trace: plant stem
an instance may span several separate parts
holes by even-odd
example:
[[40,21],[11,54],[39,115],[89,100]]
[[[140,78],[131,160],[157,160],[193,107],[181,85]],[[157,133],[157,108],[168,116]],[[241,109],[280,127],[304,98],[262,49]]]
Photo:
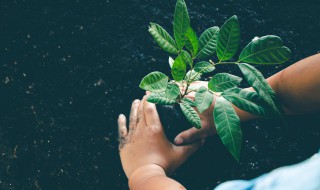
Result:
[[[186,88],[183,94],[181,92],[180,97],[180,99],[185,98],[183,97],[189,93],[187,92],[190,85],[193,81],[201,72],[211,66],[208,66],[204,68],[198,72],[197,73],[190,81],[192,71],[193,69],[193,67],[191,66],[191,68],[189,76],[190,77],[186,76]],[[211,62],[213,66],[215,66],[223,64],[238,64],[238,62],[223,62],[219,61],[218,63],[214,63],[213,61],[209,60],[210,64]],[[221,96],[217,94],[213,92],[215,95],[219,96]],[[190,64],[193,65],[194,60],[192,60],[192,64]],[[182,84],[183,88],[184,88],[183,82]]]
[[215,64],[213,64],[214,66],[222,64],[237,64],[239,62],[219,62]]

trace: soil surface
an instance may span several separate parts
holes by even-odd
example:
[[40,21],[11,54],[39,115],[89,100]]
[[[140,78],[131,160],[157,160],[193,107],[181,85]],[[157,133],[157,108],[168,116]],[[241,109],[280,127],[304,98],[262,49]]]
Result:
[[[0,32],[0,190],[55,189],[90,189],[127,190],[127,180],[122,170],[118,154],[117,141],[116,119],[119,113],[128,114],[131,102],[137,98],[141,98],[144,93],[138,86],[141,78],[150,72],[156,70],[169,74],[168,55],[157,46],[147,31],[149,22],[159,23],[172,34],[172,23],[175,0],[158,1],[144,0],[103,0],[99,1],[75,0],[36,1],[31,0],[3,0],[0,6],[1,23]],[[278,121],[259,120],[243,123],[244,139],[240,164],[236,163],[221,144],[217,136],[209,138],[204,147],[172,176],[191,190],[211,189],[223,181],[234,179],[249,179],[278,167],[299,162],[314,154],[320,148],[320,113],[308,116],[297,116],[289,118],[289,128],[285,129]],[[319,51],[320,6],[317,1],[303,1],[299,2],[286,0],[278,1],[235,0],[191,1],[186,2],[190,12],[191,24],[199,36],[206,28],[217,25],[221,26],[227,18],[237,14],[241,24],[242,48],[254,37],[272,34],[280,36],[293,53],[290,61],[282,65],[259,67],[267,77],[301,59]],[[238,75],[239,71],[234,67],[226,65],[219,68],[216,72],[231,72]]]

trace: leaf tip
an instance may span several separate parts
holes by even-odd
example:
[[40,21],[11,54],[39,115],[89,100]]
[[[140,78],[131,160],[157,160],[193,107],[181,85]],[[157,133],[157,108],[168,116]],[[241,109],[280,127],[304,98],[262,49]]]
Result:
[[237,15],[234,15],[230,18],[234,19],[238,20],[238,19]]

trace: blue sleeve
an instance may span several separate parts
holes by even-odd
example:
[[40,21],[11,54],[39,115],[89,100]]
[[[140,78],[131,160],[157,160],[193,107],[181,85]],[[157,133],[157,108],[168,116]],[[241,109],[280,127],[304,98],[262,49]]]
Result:
[[216,187],[215,190],[268,190],[281,190],[285,189],[296,190],[320,190],[320,152],[312,157],[305,161],[291,166],[287,166],[276,169],[269,173],[261,176],[252,180],[247,181],[243,180],[236,180],[223,183]]

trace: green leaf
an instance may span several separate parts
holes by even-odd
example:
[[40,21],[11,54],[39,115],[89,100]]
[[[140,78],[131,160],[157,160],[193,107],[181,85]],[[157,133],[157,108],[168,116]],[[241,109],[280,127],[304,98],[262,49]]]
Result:
[[190,85],[188,89],[188,91],[197,91],[200,87],[196,85]]
[[178,54],[179,51],[178,50],[175,42],[172,37],[168,34],[166,30],[165,30],[159,25],[154,23],[150,23],[150,26],[148,30],[151,35],[161,48],[169,53],[174,54]]
[[272,35],[268,35],[260,38],[255,38],[244,48],[239,57],[239,61],[237,62],[246,62],[254,64],[280,64],[285,62],[290,59],[291,52],[288,47],[283,46],[283,43],[281,39],[277,36]]
[[216,50],[218,34],[219,32],[219,28],[215,26],[216,27],[212,27],[204,31],[199,40],[199,51],[197,55],[196,54],[196,58],[201,59],[209,57],[213,55],[213,54]]
[[[189,70],[186,75],[185,78],[185,80],[189,80],[187,81],[191,82],[195,81],[200,80],[201,76],[201,73],[199,73],[193,70]],[[190,80],[192,79],[192,81],[188,81]]]
[[232,103],[239,108],[250,113],[254,115],[263,116],[267,116],[268,114],[268,109],[264,107],[263,108],[264,102],[262,102],[260,96],[255,92],[243,89],[237,88],[233,88],[225,91],[221,94],[224,98]]
[[180,107],[182,111],[187,119],[194,127],[199,129],[200,127],[201,129],[201,121],[199,115],[197,113],[188,103],[182,102],[181,104],[180,102]]
[[178,98],[177,97],[180,93],[180,89],[178,85],[176,84],[168,84],[167,88],[165,93],[167,98],[172,99]]
[[189,28],[190,24],[190,20],[189,18],[186,4],[184,0],[177,0],[177,1],[174,14],[174,35],[177,45],[178,49],[182,50],[186,42],[186,34]]
[[199,46],[198,38],[196,34],[192,28],[190,27],[189,27],[187,32],[186,35],[186,44],[185,44],[187,49],[192,53],[192,54],[194,58],[196,54],[197,54]]
[[234,109],[230,103],[224,99],[222,98],[217,98],[214,108],[214,113],[213,113],[215,124],[217,131],[218,134],[222,142],[230,153],[232,154],[234,158],[238,161],[240,160],[240,155],[242,140],[242,132],[240,126],[240,120]]
[[171,69],[172,67],[174,62],[173,58],[169,56],[168,62],[170,67]]
[[196,103],[192,100],[188,98],[183,98],[182,101],[183,102],[190,105],[192,107],[196,107]]
[[217,44],[217,55],[220,61],[223,61],[228,60],[234,56],[237,51],[238,48],[240,43],[240,27],[239,22],[236,15],[234,15],[224,23],[219,32]]
[[191,68],[192,66],[192,59],[189,53],[183,50],[182,50],[181,54],[180,54],[183,58],[185,62],[189,65],[190,65]]
[[171,69],[171,73],[175,81],[179,81],[183,80],[186,74],[186,63],[184,57],[184,55],[180,54],[175,60]]
[[215,75],[210,79],[210,80],[208,84],[208,88],[213,91],[218,92],[222,92],[225,90],[235,87],[240,84],[240,83],[242,80],[243,79],[237,76],[226,73],[219,73]]
[[202,61],[197,63],[196,64],[194,68],[195,71],[202,73],[207,73],[211,72],[215,70],[215,67],[210,63],[206,61]]
[[150,73],[143,78],[139,86],[141,88],[147,91],[154,92],[163,92],[166,90],[168,82],[168,77],[164,74],[160,72],[156,71]]
[[172,99],[168,99],[170,98],[166,97],[166,93],[164,92],[160,92],[162,93],[153,93],[149,95],[148,94],[147,101],[149,102],[161,105],[168,105],[176,103],[176,101]]
[[238,65],[244,76],[249,85],[253,87],[255,91],[259,94],[262,100],[273,110],[273,114],[279,116],[281,116],[283,112],[281,105],[280,105],[274,92],[260,72],[252,66],[248,64],[244,63],[239,63]]
[[197,91],[195,95],[195,100],[196,106],[199,112],[200,113],[201,113],[210,107],[212,103],[214,97],[213,97],[212,93],[210,93],[206,87],[201,86]]

